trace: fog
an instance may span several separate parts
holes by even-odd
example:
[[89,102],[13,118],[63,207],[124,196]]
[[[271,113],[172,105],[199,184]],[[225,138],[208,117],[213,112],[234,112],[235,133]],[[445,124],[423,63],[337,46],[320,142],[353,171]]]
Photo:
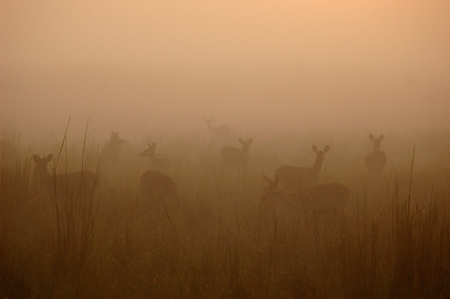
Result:
[[50,134],[61,136],[70,116],[73,134],[83,134],[88,118],[91,132],[100,139],[108,139],[111,130],[120,131],[121,136],[140,139],[146,133],[186,133],[207,131],[202,118],[213,117],[216,124],[227,123],[236,129],[240,135],[249,136],[261,130],[298,130],[325,129],[373,131],[377,134],[387,130],[401,131],[450,127],[448,113],[450,106],[450,3],[446,1],[282,1],[136,1],[58,1],[54,0],[32,1],[3,0],[0,4],[1,130],[17,131],[27,139],[38,140]]
[[0,0],[0,298],[450,298],[450,0],[48,0]]

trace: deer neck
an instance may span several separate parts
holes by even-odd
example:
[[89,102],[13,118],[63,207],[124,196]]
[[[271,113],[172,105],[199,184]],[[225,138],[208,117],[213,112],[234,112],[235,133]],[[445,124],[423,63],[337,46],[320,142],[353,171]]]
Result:
[[41,183],[44,187],[51,185],[51,184],[53,180],[53,176],[51,176],[48,172],[44,172],[40,171],[41,172],[38,172],[39,179]]
[[323,159],[320,159],[317,157],[314,164],[312,170],[313,168],[314,173],[318,174],[320,173],[323,161]]
[[115,142],[110,141],[107,146],[109,150],[116,150],[120,149],[120,144]]
[[157,157],[156,152],[154,153],[153,154],[148,156],[150,160],[152,163],[156,161],[157,159]]

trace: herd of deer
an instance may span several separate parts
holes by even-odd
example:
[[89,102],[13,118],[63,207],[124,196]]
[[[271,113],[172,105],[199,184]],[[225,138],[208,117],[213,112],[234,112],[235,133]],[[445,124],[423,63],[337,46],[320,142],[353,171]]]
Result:
[[[341,183],[332,183],[318,184],[318,180],[324,159],[329,150],[329,145],[320,150],[314,145],[312,149],[316,156],[313,167],[301,167],[285,165],[277,169],[274,180],[262,175],[266,184],[262,196],[262,200],[266,201],[279,199],[298,213],[302,210],[307,214],[313,212],[317,214],[332,213],[342,216],[350,194],[349,188]],[[64,174],[49,174],[47,165],[53,158],[53,154],[42,157],[33,154],[33,159],[41,185],[48,197],[52,198],[70,195],[72,199],[84,196],[94,197],[93,196],[99,184],[99,175],[86,170]],[[170,162],[168,155],[156,153],[156,144],[152,143],[138,156],[149,158],[151,169],[144,172],[140,178],[140,192],[142,197],[150,200],[175,203],[179,201],[179,197],[175,181],[169,176]],[[242,148],[226,146],[220,150],[220,156],[224,165],[241,168],[245,168],[250,160],[249,149],[253,138],[246,140],[238,138]],[[380,149],[380,145],[383,140],[383,134],[378,138],[370,135],[374,148],[365,158],[365,164],[368,170],[377,175],[381,174],[386,163],[386,154]],[[119,137],[117,132],[112,131],[110,140],[104,147],[101,154],[101,160],[108,162],[110,167],[117,162],[124,140]],[[228,139],[232,134],[230,127],[225,125],[215,127],[211,125],[212,119],[205,119],[208,128],[214,137]],[[0,141],[0,161],[3,166],[13,156],[14,148],[9,142]]]

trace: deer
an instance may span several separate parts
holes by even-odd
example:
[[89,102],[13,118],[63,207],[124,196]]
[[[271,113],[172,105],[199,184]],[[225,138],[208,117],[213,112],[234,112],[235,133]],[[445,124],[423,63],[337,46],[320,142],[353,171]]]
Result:
[[116,132],[112,131],[111,136],[109,141],[103,148],[101,154],[101,158],[102,162],[108,164],[109,166],[117,164],[120,156],[121,150],[122,145],[126,142],[118,136],[119,132]]
[[142,196],[144,200],[150,201],[150,203],[159,205],[168,203],[171,206],[177,206],[179,203],[179,197],[176,185],[173,179],[167,175],[161,173],[157,171],[149,170],[144,172],[140,178],[140,191]]
[[152,144],[148,144],[148,148],[138,155],[141,157],[147,157],[150,159],[151,167],[152,170],[157,171],[164,174],[168,174],[170,169],[170,160],[167,154],[156,154],[156,145],[157,144],[153,143]]
[[329,152],[329,145],[325,146],[323,150],[318,150],[317,146],[313,144],[312,151],[316,154],[316,158],[313,167],[301,167],[285,165],[281,167],[276,170],[276,174],[279,179],[280,183],[282,187],[289,191],[293,192],[297,191],[301,189],[313,187],[317,184],[319,175],[322,167],[322,164],[325,158],[325,154]]
[[87,199],[92,200],[99,183],[99,179],[98,175],[90,171],[81,171],[64,174],[50,175],[47,168],[47,164],[53,159],[53,154],[50,154],[41,158],[35,154],[33,156],[33,160],[36,166],[36,170],[41,186],[47,197],[53,200],[60,199],[65,199],[66,204],[72,200],[85,197]]
[[370,153],[366,155],[365,160],[365,164],[368,170],[372,173],[376,175],[380,175],[382,173],[387,160],[386,155],[384,151],[380,150],[381,143],[385,137],[381,134],[379,138],[375,138],[371,133],[368,138],[373,142],[373,149]]
[[266,183],[261,199],[265,201],[273,200],[274,197],[281,199],[281,201],[293,209],[297,215],[300,215],[302,209],[308,219],[314,216],[319,217],[323,215],[333,214],[341,218],[344,216],[344,211],[350,195],[350,189],[346,186],[340,183],[329,183],[317,185],[309,188],[303,188],[295,192],[289,192],[280,185],[279,177],[276,175],[274,180],[272,180],[263,174],[263,178]]
[[230,127],[228,125],[224,124],[216,126],[212,126],[211,124],[213,120],[212,118],[210,119],[203,118],[206,124],[208,129],[212,134],[214,137],[218,138],[227,139],[231,137],[232,135],[232,131]]
[[241,139],[243,138],[238,138],[239,143],[241,143],[243,147],[242,149],[230,146],[226,146],[221,149],[220,154],[223,164],[227,165],[240,168],[244,167],[248,164],[249,160],[249,149],[252,142],[252,138],[245,140]]

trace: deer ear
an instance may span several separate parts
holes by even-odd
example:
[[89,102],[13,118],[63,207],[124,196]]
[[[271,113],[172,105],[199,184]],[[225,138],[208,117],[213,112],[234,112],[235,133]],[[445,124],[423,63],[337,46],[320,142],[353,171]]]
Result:
[[374,138],[374,137],[371,133],[369,136],[370,141],[371,140],[375,139]]
[[40,162],[39,161],[39,159],[37,155],[35,153],[33,156],[33,161],[36,163]]
[[329,150],[329,146],[328,145],[326,146],[325,147],[323,151],[325,153],[327,153]]
[[252,143],[252,139],[251,137],[248,141],[248,144],[251,144]]
[[244,144],[244,140],[240,138],[238,138],[239,143]]
[[50,162],[53,158],[53,154],[49,154],[46,158],[43,159],[47,162]]
[[379,138],[380,140],[381,142],[384,138],[383,134],[382,136],[381,134]]
[[314,146],[312,148],[313,152],[317,153],[318,151],[318,149],[316,145],[312,145]]
[[154,141],[151,146],[151,147],[156,148],[156,143]]

